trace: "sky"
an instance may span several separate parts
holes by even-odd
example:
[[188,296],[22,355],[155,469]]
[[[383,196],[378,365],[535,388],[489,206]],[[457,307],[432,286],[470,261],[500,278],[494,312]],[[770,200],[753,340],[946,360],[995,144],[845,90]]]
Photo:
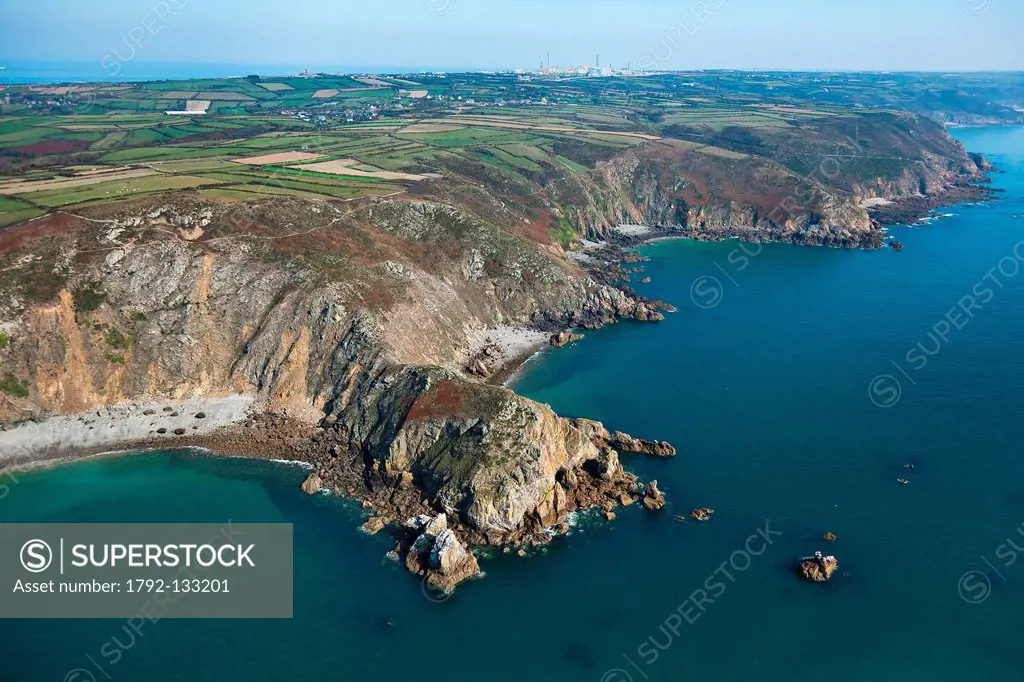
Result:
[[478,70],[535,67],[549,58],[554,65],[595,63],[656,69],[919,70],[1024,70],[1024,0],[281,0],[20,0],[0,3],[0,64],[30,61],[95,63],[97,71],[112,73],[114,66],[137,62],[250,65],[293,65],[318,70]]

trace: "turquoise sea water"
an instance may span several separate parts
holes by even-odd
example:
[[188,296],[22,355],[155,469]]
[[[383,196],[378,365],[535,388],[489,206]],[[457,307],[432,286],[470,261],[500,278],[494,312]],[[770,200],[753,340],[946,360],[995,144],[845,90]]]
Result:
[[[659,516],[629,508],[613,524],[584,520],[577,531],[528,561],[504,556],[482,563],[488,575],[441,604],[425,598],[416,580],[382,559],[391,542],[357,532],[362,513],[349,502],[300,494],[303,470],[265,462],[211,459],[183,451],[87,462],[23,476],[0,503],[1,521],[283,521],[295,524],[295,620],[258,622],[160,621],[132,641],[118,621],[0,621],[0,659],[5,681],[63,680],[71,669],[88,669],[96,679],[205,682],[283,680],[435,680],[772,681],[824,676],[834,682],[940,682],[1020,678],[1024,593],[1024,562],[1006,540],[1024,548],[1023,398],[1024,372],[1024,273],[1013,253],[1024,232],[1024,128],[958,130],[969,149],[984,152],[1005,172],[994,176],[1003,198],[987,206],[957,207],[930,226],[892,230],[907,249],[867,252],[771,245],[712,244],[676,241],[653,244],[643,292],[676,303],[681,310],[660,325],[624,324],[594,332],[575,347],[543,354],[518,379],[516,388],[566,414],[599,418],[615,429],[673,441],[681,454],[669,462],[624,456],[627,466],[662,485],[670,504]],[[841,574],[825,587],[800,583],[793,575],[793,560],[821,548],[839,556]],[[677,523],[673,517],[700,505],[718,509],[710,524]],[[124,656],[113,666],[98,652],[116,636]],[[839,535],[834,546],[820,541],[827,529]]]

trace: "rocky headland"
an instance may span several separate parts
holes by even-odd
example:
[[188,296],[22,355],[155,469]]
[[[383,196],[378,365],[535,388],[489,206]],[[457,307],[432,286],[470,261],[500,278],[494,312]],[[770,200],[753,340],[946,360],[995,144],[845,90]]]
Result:
[[278,199],[255,205],[210,206],[183,196],[91,215],[57,215],[0,232],[4,261],[0,318],[4,382],[0,400],[0,466],[29,466],[57,457],[139,447],[202,446],[220,453],[299,460],[315,467],[306,492],[327,490],[361,499],[382,525],[445,513],[449,535],[439,536],[441,565],[460,543],[505,545],[540,543],[576,509],[611,508],[641,491],[620,463],[616,447],[666,456],[671,446],[610,433],[597,422],[566,418],[491,381],[555,335],[575,327],[594,328],[622,319],[660,321],[667,307],[597,280],[575,266],[558,249],[504,232],[463,209],[437,203],[372,201],[347,212],[327,202]]
[[[698,125],[668,126],[665,139],[617,155],[602,168],[603,185],[617,188],[613,193],[582,192],[569,215],[580,232],[592,239],[636,243],[655,237],[680,236],[712,241],[734,238],[747,241],[768,241],[851,248],[876,248],[885,244],[884,225],[916,222],[936,207],[991,197],[986,174],[993,169],[980,155],[970,153],[939,124],[921,116],[891,112],[875,114],[871,125],[839,116],[814,130],[729,128],[718,130]],[[621,224],[650,227],[648,234],[615,229]]]

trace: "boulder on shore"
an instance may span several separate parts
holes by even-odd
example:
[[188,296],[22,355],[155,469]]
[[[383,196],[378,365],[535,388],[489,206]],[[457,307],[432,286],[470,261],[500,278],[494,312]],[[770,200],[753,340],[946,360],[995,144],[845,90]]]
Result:
[[309,476],[303,483],[301,487],[302,491],[310,495],[315,495],[321,490],[325,488],[324,483],[320,476],[315,473]]
[[479,574],[480,570],[479,565],[475,557],[466,547],[452,529],[445,529],[437,538],[430,553],[429,568],[427,574],[427,584],[448,594],[460,583]]
[[491,376],[491,372],[481,359],[476,359],[469,364],[466,370],[468,374],[483,378],[488,378]]
[[798,565],[798,573],[802,579],[809,582],[824,583],[831,579],[838,568],[838,561],[836,557],[832,556],[825,556],[820,552],[816,552],[815,556],[802,558]]
[[559,348],[583,339],[585,337],[580,334],[576,334],[569,331],[563,331],[552,336],[549,342],[551,346]]

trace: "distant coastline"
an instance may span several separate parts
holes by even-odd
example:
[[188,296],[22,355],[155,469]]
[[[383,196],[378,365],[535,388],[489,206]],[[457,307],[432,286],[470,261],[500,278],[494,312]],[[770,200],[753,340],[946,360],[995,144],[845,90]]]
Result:
[[[148,62],[125,62],[122,71],[114,77],[97,61],[84,62],[70,61],[43,62],[39,61],[7,61],[0,68],[0,85],[51,84],[113,82],[144,82],[149,81],[242,78],[251,74],[272,77],[295,75],[308,68],[311,73],[327,73],[339,75],[365,73],[417,73],[432,69],[426,67],[367,65],[264,64],[174,63]],[[450,71],[472,71],[468,66]]]

